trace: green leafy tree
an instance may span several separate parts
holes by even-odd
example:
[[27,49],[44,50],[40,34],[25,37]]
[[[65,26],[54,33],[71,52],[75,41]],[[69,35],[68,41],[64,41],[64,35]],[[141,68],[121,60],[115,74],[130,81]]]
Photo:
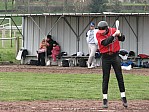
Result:
[[7,0],[3,0],[4,2],[5,10],[7,10],[8,6],[7,8],[8,4],[7,5],[8,1]]
[[115,12],[121,12],[122,7],[122,3],[118,0],[113,0],[112,3],[113,4],[112,7],[112,11]]
[[68,0],[64,0],[63,11],[66,12],[68,11]]
[[107,9],[107,5],[106,5],[108,2],[108,0],[92,0],[90,4],[90,12],[95,13],[101,12],[99,13],[106,11]]

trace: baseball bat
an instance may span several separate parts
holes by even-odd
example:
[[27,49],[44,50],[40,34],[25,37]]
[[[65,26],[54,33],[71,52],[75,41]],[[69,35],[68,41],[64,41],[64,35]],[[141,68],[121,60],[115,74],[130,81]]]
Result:
[[116,20],[116,24],[115,22],[116,26],[117,31],[119,28],[119,20]]

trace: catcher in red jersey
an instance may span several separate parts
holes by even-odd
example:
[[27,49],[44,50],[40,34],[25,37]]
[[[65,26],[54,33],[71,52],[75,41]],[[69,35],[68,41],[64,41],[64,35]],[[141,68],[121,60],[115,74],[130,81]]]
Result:
[[122,73],[121,64],[121,60],[119,56],[120,45],[119,41],[123,41],[125,40],[125,36],[121,34],[120,30],[118,30],[115,28],[113,28],[109,27],[107,22],[105,21],[100,21],[98,24],[98,29],[99,29],[96,35],[96,37],[98,41],[99,49],[102,56],[102,62],[103,80],[102,84],[103,102],[103,108],[108,108],[108,86],[110,74],[111,66],[112,66],[115,72],[118,83],[119,88],[121,96],[121,99],[124,107],[126,107],[128,106],[127,101],[125,94],[125,89],[123,77]]

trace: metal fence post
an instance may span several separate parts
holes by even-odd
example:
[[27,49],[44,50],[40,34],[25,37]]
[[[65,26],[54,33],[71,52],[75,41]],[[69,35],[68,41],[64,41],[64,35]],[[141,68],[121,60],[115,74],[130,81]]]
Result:
[[19,37],[16,37],[15,41],[16,40],[15,44],[16,42],[16,57],[19,50]]
[[[4,27],[3,26],[2,34],[2,38],[5,38],[6,36],[6,31]],[[4,48],[4,40],[2,40],[2,48]]]

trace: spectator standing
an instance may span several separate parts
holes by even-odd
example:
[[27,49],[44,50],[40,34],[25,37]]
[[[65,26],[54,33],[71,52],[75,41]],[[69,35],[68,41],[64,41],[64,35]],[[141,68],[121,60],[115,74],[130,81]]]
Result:
[[87,63],[87,67],[90,68],[94,68],[95,66],[95,54],[97,50],[98,46],[98,42],[96,38],[96,34],[98,30],[99,29],[95,29],[95,23],[91,22],[90,25],[90,29],[87,33],[86,38],[88,46],[89,56]]
[[126,107],[128,106],[125,94],[125,89],[123,77],[122,73],[121,64],[121,60],[119,56],[119,54],[120,46],[119,41],[123,41],[125,40],[125,36],[121,34],[119,30],[116,30],[116,28],[111,28],[109,27],[107,22],[105,21],[100,21],[98,24],[98,29],[99,29],[96,35],[97,38],[100,51],[100,52],[102,55],[102,62],[103,80],[102,84],[103,102],[103,108],[108,108],[108,100],[107,96],[108,92],[108,86],[110,74],[111,66],[112,66],[115,72],[118,83],[119,88],[121,95],[121,99],[123,103],[123,106]]

